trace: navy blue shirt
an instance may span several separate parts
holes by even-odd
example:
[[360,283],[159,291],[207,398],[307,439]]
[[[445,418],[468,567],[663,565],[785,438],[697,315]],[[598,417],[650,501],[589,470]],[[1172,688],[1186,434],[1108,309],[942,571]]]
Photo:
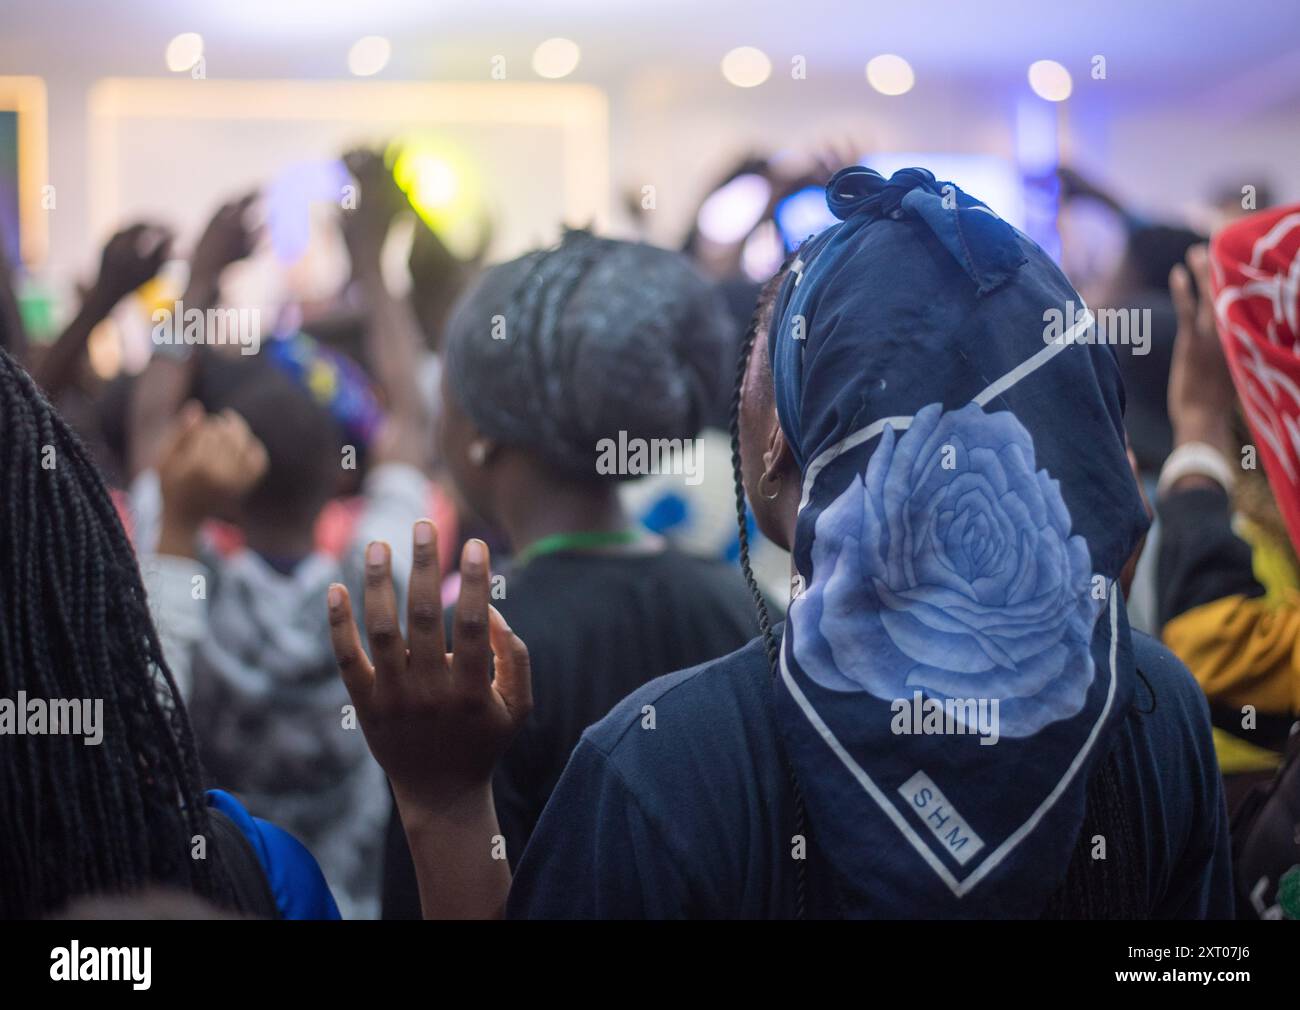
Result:
[[[509,896],[508,915],[523,918],[785,918],[795,913],[794,792],[781,755],[774,709],[774,688],[760,640],[730,655],[653,681],[628,696],[582,736],[522,856]],[[1121,790],[1148,890],[1146,908],[1161,918],[1228,918],[1233,909],[1228,827],[1205,699],[1183,664],[1151,637],[1133,633],[1135,662],[1151,687],[1138,683],[1134,705],[1114,743]],[[808,916],[836,917],[833,871],[817,857],[814,830],[809,832],[807,858]]]

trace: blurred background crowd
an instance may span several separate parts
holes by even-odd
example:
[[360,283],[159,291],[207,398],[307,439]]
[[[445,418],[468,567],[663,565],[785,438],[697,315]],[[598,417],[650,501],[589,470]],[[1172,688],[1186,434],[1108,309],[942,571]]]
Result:
[[[0,19],[0,337],[86,446],[138,555],[152,616],[208,776],[302,840],[317,858],[345,916],[419,914],[404,844],[382,773],[358,733],[333,732],[348,701],[331,652],[323,602],[329,584],[361,585],[365,544],[391,542],[400,599],[413,521],[435,518],[447,604],[455,602],[461,547],[477,537],[502,558],[532,550],[497,602],[534,651],[534,676],[591,662],[607,670],[634,634],[608,613],[655,614],[626,673],[594,688],[557,674],[548,703],[498,773],[498,807],[511,852],[522,850],[581,730],[645,680],[733,651],[758,632],[737,563],[745,540],[760,590],[775,606],[790,598],[790,559],[737,512],[730,425],[736,359],[762,285],[833,220],[824,188],[837,169],[924,167],[975,195],[1054,257],[1092,311],[1122,310],[1143,329],[1145,347],[1117,346],[1132,467],[1156,520],[1129,574],[1128,619],[1183,659],[1207,695],[1237,846],[1261,862],[1238,868],[1241,914],[1281,915],[1277,841],[1259,842],[1259,820],[1300,805],[1300,776],[1277,793],[1300,704],[1300,572],[1286,500],[1246,452],[1261,440],[1234,389],[1210,293],[1214,269],[1263,268],[1249,246],[1210,260],[1209,237],[1266,214],[1284,237],[1300,194],[1300,11],[1284,0],[1262,0],[1237,13],[1201,3],[937,3],[918,16],[903,5],[805,3],[778,13],[736,3],[475,4],[437,11],[398,1],[58,3],[8,5]],[[587,307],[609,351],[577,366],[577,338],[540,339],[527,371],[448,353],[449,333],[494,319],[480,282],[486,266],[555,245],[572,260],[640,279],[628,304]],[[564,446],[587,431],[644,430],[697,439],[699,483],[667,473],[607,486],[568,479]],[[618,548],[628,526],[673,551],[659,568],[538,573],[536,549],[559,526]],[[550,453],[492,469],[481,434],[496,402],[547,436]],[[684,256],[690,277],[636,245],[621,262],[595,236],[634,240]],[[1172,452],[1211,442],[1234,467],[1228,478],[1189,451],[1160,479]],[[1270,276],[1296,333],[1296,260]],[[604,629],[581,638],[551,628],[555,612]],[[544,333],[550,288],[540,283],[533,311]],[[1291,877],[1290,915],[1300,914],[1300,878]],[[633,345],[662,324],[649,352]]]

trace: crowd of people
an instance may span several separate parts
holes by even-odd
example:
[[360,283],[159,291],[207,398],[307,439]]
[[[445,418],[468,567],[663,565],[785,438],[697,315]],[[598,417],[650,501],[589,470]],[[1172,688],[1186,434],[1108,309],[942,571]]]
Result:
[[[393,295],[380,260],[395,222],[412,210],[379,154],[355,150],[344,159],[362,198],[338,213],[352,273],[328,303],[294,307],[257,351],[207,340],[156,342],[143,370],[103,381],[87,365],[90,333],[176,255],[168,228],[142,221],[112,237],[69,325],[48,345],[27,340],[13,290],[18,267],[0,260],[0,410],[5,502],[0,527],[1,914],[285,918],[1300,918],[1300,364],[1300,207],[1231,209],[1212,236],[1141,218],[1073,171],[1058,180],[1065,205],[1090,200],[1120,221],[1128,245],[1086,302],[1053,258],[977,199],[920,167],[884,177],[863,165],[821,166],[794,180],[753,159],[736,170],[772,181],[767,220],[785,192],[821,184],[836,224],[796,244],[765,283],[741,273],[739,247],[718,250],[693,232],[680,252],[570,229],[553,245],[494,266],[454,253],[417,221],[407,295]],[[221,205],[188,255],[185,307],[226,307],[225,270],[257,249],[256,193]],[[1044,338],[1051,314],[1088,304],[1066,333]],[[1144,328],[1142,343],[1106,329],[1123,317]]]

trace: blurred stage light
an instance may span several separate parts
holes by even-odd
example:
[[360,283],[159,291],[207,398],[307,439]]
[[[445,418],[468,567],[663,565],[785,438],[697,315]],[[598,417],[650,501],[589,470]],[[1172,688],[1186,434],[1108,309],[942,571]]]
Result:
[[420,217],[455,255],[469,255],[479,237],[484,212],[477,175],[458,148],[432,137],[416,137],[391,144],[386,156],[391,166],[394,179]]
[[813,185],[798,190],[782,199],[774,211],[774,217],[787,251],[794,251],[807,239],[818,234],[838,221],[828,207],[825,186]]
[[311,209],[313,205],[338,203],[339,195],[350,181],[350,177],[341,159],[298,162],[287,166],[267,183],[263,191],[267,231],[273,251],[280,263],[293,264],[307,254],[311,238]]
[[774,221],[769,219],[761,223],[746,240],[742,248],[741,261],[742,270],[749,279],[755,282],[763,283],[773,276],[780,268],[785,259],[786,251],[785,244]]
[[203,57],[204,45],[202,37],[198,33],[189,32],[176,35],[169,43],[166,49],[165,59],[168,69],[174,72],[181,72],[188,71]]
[[749,234],[765,213],[771,196],[770,182],[760,174],[746,173],[732,179],[709,196],[701,206],[697,219],[698,230],[705,239],[724,245],[739,242]]
[[391,53],[391,46],[389,40],[382,36],[373,35],[360,38],[351,48],[348,55],[348,66],[351,73],[357,76],[371,76],[381,71],[388,63]]
[[1030,65],[1028,72],[1028,79],[1031,87],[1038,96],[1048,101],[1057,102],[1063,101],[1069,97],[1072,91],[1072,80],[1068,70],[1058,62],[1051,60],[1039,60]]
[[914,71],[906,60],[894,54],[882,54],[871,59],[866,66],[866,77],[873,88],[884,95],[895,96],[904,94],[912,89],[915,79]]
[[577,44],[566,38],[552,38],[541,43],[534,52],[532,60],[533,69],[539,76],[550,79],[564,78],[575,70],[580,60],[580,50]]
[[727,81],[735,86],[743,88],[755,87],[767,80],[771,72],[771,63],[765,52],[753,47],[743,46],[731,50],[722,58],[721,69]]
[[[407,163],[410,168],[408,186],[404,187],[415,206],[431,209],[444,208],[455,199],[459,187],[455,171],[446,161],[434,156],[416,156]],[[400,179],[403,174],[400,166],[397,174]]]

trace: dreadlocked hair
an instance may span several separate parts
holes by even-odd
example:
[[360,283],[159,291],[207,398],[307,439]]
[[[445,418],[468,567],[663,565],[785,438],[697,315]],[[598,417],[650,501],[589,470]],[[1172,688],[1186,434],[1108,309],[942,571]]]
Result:
[[[746,583],[753,598],[760,632],[771,675],[775,679],[778,669],[779,655],[766,600],[753,573],[749,552],[748,513],[741,465],[739,429],[741,396],[750,355],[763,321],[788,268],[788,262],[767,282],[759,296],[758,303],[740,342],[730,414],[730,442],[737,515],[740,566]],[[794,833],[807,838],[807,820],[805,806],[797,777],[787,760],[786,769],[791,784],[794,803]],[[807,859],[797,860],[795,891],[795,919],[806,918],[807,898]]]
[[5,872],[0,875],[0,914],[7,918],[44,916],[82,895],[131,892],[156,883],[182,888],[222,905],[234,906],[230,883],[218,853],[191,859],[192,838],[212,838],[191,729],[149,615],[137,562],[106,488],[86,450],[12,356],[0,350],[0,431],[5,499],[0,537],[0,697],[12,699],[18,720],[27,720],[19,692],[49,704],[60,698],[103,706],[97,746],[71,733],[5,734],[0,786],[0,844]]
[[[1112,751],[1093,771],[1088,787],[1085,818],[1063,880],[1047,903],[1043,919],[1133,919],[1149,917],[1146,882],[1141,871],[1141,857],[1128,811],[1124,804],[1116,753]],[[779,652],[765,598],[756,581],[749,558],[748,514],[741,468],[739,425],[741,396],[750,355],[789,266],[789,262],[765,285],[740,344],[730,415],[731,452],[738,524],[740,565],[755,604],[766,656],[774,679],[778,671]],[[806,810],[796,775],[787,763],[794,799],[796,833],[807,836]],[[807,860],[799,860],[797,870],[795,915],[805,918],[807,897]],[[1097,843],[1104,840],[1106,858],[1096,858]]]

